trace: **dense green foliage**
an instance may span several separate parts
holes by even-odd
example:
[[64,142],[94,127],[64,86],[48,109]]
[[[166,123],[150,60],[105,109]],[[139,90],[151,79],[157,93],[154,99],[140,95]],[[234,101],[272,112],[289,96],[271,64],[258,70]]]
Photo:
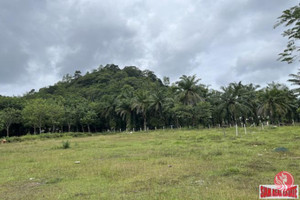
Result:
[[299,120],[299,114],[297,110],[299,106],[299,101],[294,93],[284,85],[272,83],[264,88],[251,84],[231,83],[227,86],[222,87],[220,91],[214,90],[205,85],[200,83],[196,76],[183,76],[171,86],[167,77],[162,82],[152,71],[146,70],[142,71],[135,67],[131,66],[121,69],[117,66],[112,64],[82,75],[80,71],[76,71],[73,76],[65,75],[61,81],[52,86],[42,88],[37,92],[33,90],[21,97],[0,97],[0,109],[2,136],[8,135],[15,136],[27,134],[62,132],[87,132],[128,131],[154,129],[159,128],[228,126],[236,124],[245,124],[249,125],[269,122],[274,124],[283,123],[292,123]]

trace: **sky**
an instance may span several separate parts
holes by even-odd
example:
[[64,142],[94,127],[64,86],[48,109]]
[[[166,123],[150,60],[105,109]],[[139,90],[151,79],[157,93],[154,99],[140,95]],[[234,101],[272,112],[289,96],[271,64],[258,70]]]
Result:
[[125,66],[133,66],[154,71],[157,76],[161,78],[165,76],[170,77],[170,82],[175,82],[180,76],[196,74],[202,83],[217,89],[231,82],[253,83],[263,86],[273,81],[287,84],[288,75],[297,72],[298,63],[288,64],[277,61],[278,55],[283,51],[287,43],[287,39],[281,36],[284,27],[273,28],[282,11],[298,4],[298,0],[149,0],[22,0],[0,0],[0,95],[15,96],[22,95],[31,90],[55,84],[67,73],[74,74],[75,70],[79,70],[84,73],[105,64],[117,64],[121,69]]

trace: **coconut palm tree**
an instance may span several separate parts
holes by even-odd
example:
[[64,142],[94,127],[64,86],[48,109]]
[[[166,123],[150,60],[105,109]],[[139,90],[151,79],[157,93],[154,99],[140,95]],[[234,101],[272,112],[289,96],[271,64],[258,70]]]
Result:
[[136,111],[137,114],[141,114],[143,118],[144,124],[144,130],[147,130],[147,114],[150,104],[149,94],[148,91],[145,91],[144,90],[136,92],[135,97],[132,102],[131,109]]
[[251,102],[250,94],[251,94],[249,89],[252,88],[254,89],[251,90],[255,90],[252,85],[244,85],[240,82],[238,83],[230,83],[228,87],[221,87],[222,91],[223,89],[223,93],[221,96],[221,102],[218,107],[218,108],[226,117],[224,118],[227,118],[228,122],[232,122],[237,123],[237,121],[239,117],[243,117],[243,118],[250,113],[252,113],[251,106],[252,100]]
[[278,119],[286,114],[295,107],[294,102],[295,97],[293,93],[285,86],[280,84],[270,83],[266,88],[262,89],[259,93],[259,101],[260,103],[258,107],[258,114],[259,114],[266,117],[269,116],[271,120],[272,124],[273,123]]
[[127,130],[131,129],[132,111],[131,104],[132,106],[132,100],[134,96],[133,92],[133,88],[130,87],[124,88],[121,90],[125,92],[122,92],[118,97],[116,103],[116,113],[119,114],[126,123],[126,128]]
[[178,81],[176,82],[180,100],[184,105],[194,105],[201,100],[201,98],[199,94],[199,87],[197,84],[200,80],[201,79],[196,79],[196,75],[190,76],[182,75],[184,76],[180,77],[180,81]]
[[107,120],[108,124],[107,124],[110,129],[115,129],[116,127],[116,122],[115,117],[116,111],[115,113],[116,103],[116,98],[117,97],[113,96],[106,95],[102,97],[98,104],[97,109],[101,116],[102,117]]

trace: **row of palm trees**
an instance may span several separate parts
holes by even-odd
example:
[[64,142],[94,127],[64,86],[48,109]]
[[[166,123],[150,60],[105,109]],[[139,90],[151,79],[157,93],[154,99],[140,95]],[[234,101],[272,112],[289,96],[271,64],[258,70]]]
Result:
[[200,79],[195,76],[182,76],[179,81],[169,87],[155,88],[134,91],[134,89],[127,85],[122,90],[123,92],[115,99],[111,103],[110,107],[110,112],[102,112],[108,114],[104,117],[112,116],[114,112],[119,117],[126,123],[126,128],[129,129],[139,126],[147,129],[148,125],[153,127],[161,125],[165,126],[169,125],[184,126],[195,126],[201,124],[206,126],[220,124],[235,124],[239,122],[244,123],[259,123],[260,121],[267,120],[271,123],[291,122],[300,119],[296,109],[299,107],[299,102],[294,92],[287,87],[281,84],[272,83],[260,90],[258,86],[251,84],[231,83],[226,87],[222,87],[221,91],[211,90],[204,85],[199,84]]

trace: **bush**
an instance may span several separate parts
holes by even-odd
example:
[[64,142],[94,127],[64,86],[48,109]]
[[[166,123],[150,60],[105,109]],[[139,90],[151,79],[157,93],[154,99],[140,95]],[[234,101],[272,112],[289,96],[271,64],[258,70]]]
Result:
[[67,139],[67,141],[63,141],[62,143],[62,147],[63,149],[67,149],[70,148],[70,143]]
[[20,142],[24,141],[23,138],[14,136],[12,137],[7,137],[5,138],[8,143],[16,142]]

